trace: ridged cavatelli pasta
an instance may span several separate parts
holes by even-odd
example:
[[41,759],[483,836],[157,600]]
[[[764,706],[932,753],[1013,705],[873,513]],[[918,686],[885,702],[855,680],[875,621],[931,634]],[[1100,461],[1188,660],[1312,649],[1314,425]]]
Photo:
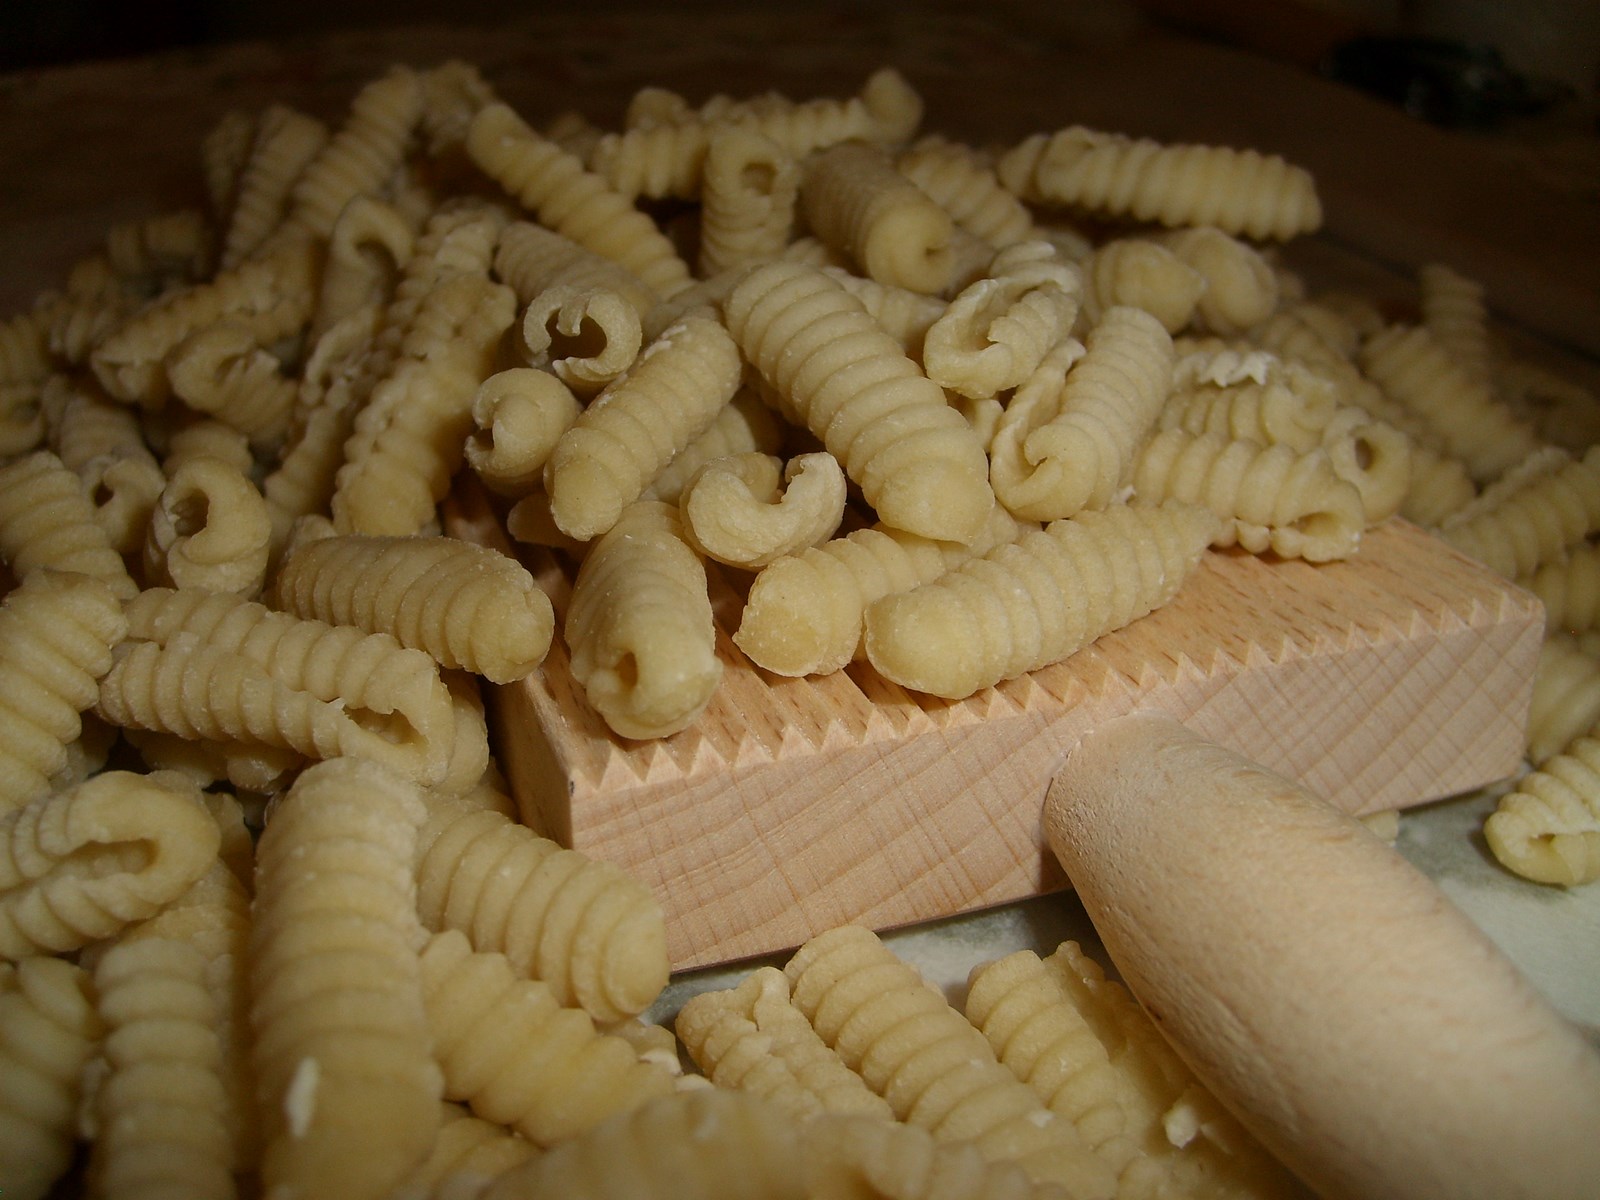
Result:
[[493,266],[496,277],[514,289],[522,306],[553,286],[567,285],[582,291],[602,290],[623,296],[642,316],[659,300],[654,290],[623,265],[551,229],[532,222],[519,220],[507,224],[496,247]]
[[324,148],[330,134],[325,124],[315,117],[278,103],[266,107],[255,120],[251,136],[238,162],[236,181],[229,187],[225,222],[219,263],[224,270],[233,268],[258,249],[280,226],[288,212],[291,194],[305,168]]
[[1484,838],[1498,861],[1520,876],[1543,884],[1577,886],[1600,879],[1600,738],[1582,735],[1561,752],[1543,761],[1539,769],[1522,778],[1513,790],[1502,796],[1483,826]]
[[778,256],[788,241],[794,227],[799,193],[800,169],[796,160],[770,139],[751,131],[736,129],[712,133],[705,152],[698,266],[702,278]]
[[0,961],[0,1194],[25,1200],[44,1200],[72,1165],[76,1139],[75,1111],[80,1101],[84,1071],[102,1035],[103,1026],[94,1004],[87,971],[64,959],[37,954],[16,964]]
[[279,360],[259,345],[255,333],[246,323],[225,319],[196,330],[176,346],[167,359],[167,370],[173,393],[191,410],[208,413],[246,433],[254,447],[274,453],[286,435],[297,394],[296,381],[284,374]]
[[711,129],[702,121],[642,125],[601,133],[588,150],[584,160],[587,169],[603,179],[609,188],[630,199],[699,199]]
[[935,382],[931,381],[847,291],[818,268],[779,262],[756,267],[731,294],[725,307],[727,323],[745,355],[777,393],[796,420],[813,431],[856,482],[883,523],[927,537],[966,542],[977,536],[994,503],[983,445]]
[[1156,422],[1171,390],[1173,359],[1172,340],[1157,320],[1141,309],[1119,306],[1108,310],[1086,335],[1085,345],[1062,341],[1016,392],[1000,417],[990,444],[990,479],[998,500],[1020,518],[1049,521],[1071,516],[1085,508],[1104,508],[1131,476],[1137,451]]
[[1399,512],[1404,518],[1426,528],[1436,528],[1475,499],[1477,490],[1464,464],[1458,459],[1451,457],[1413,439],[1410,445],[1410,480]]
[[1580,737],[1588,734],[1600,725],[1600,659],[1588,651],[1579,639],[1562,633],[1547,633],[1540,649],[1526,727],[1527,757],[1537,767],[1559,754]]
[[1560,557],[1600,528],[1600,449],[1591,449],[1581,459],[1549,449],[1528,460],[1536,468],[1506,476],[1439,523],[1440,535],[1451,544],[1510,579],[1529,574]]
[[1250,238],[1284,240],[1319,229],[1323,214],[1312,174],[1274,155],[1222,146],[1172,144],[1073,126],[1055,132],[1032,135],[1001,155],[996,166],[1003,183],[1031,203],[1076,207],[1105,216],[1123,216],[1175,226],[1207,225]]
[[133,290],[147,295],[154,294],[174,285],[191,282],[210,272],[214,252],[212,227],[203,213],[196,209],[178,209],[117,223],[108,230],[105,241],[106,257],[118,279]]
[[370,306],[386,307],[391,300],[400,277],[415,248],[417,233],[410,220],[394,205],[367,195],[360,195],[348,202],[336,221],[329,236],[326,261],[318,289],[316,308],[307,336],[313,346],[328,330],[349,316]]
[[946,302],[942,299],[873,280],[837,266],[823,266],[824,273],[855,297],[880,326],[899,344],[908,357],[920,363],[927,332],[946,310]]
[[497,1178],[529,1163],[541,1153],[535,1145],[500,1124],[475,1116],[462,1105],[443,1101],[439,1128],[428,1158],[408,1178],[388,1195],[385,1200],[477,1200]]
[[1205,507],[1223,521],[1214,546],[1239,545],[1253,553],[1272,553],[1319,562],[1344,558],[1355,552],[1366,525],[1365,509],[1356,486],[1335,473],[1329,454],[1320,447],[1299,455],[1289,447],[1168,429],[1155,434],[1138,453],[1131,480],[1135,495],[1151,504],[1172,499]]
[[539,664],[550,646],[555,619],[549,599],[520,562],[497,551],[453,538],[426,536],[407,538],[343,535],[313,541],[288,552],[273,582],[276,606],[297,616],[389,634],[402,644],[427,653],[443,666],[466,669],[499,684],[521,678]]
[[0,383],[0,459],[9,460],[37,449],[44,443],[47,429],[41,398],[41,383]]
[[1114,1175],[1093,1154],[1070,1123],[1053,1115],[1024,1083],[998,1062],[981,1034],[908,964],[892,953],[869,929],[846,925],[814,937],[796,952],[785,967],[795,1005],[805,1014],[820,1037],[887,1102],[899,1119],[925,1128],[941,1141],[970,1141],[988,1160],[1016,1162],[1033,1180],[1063,1184],[1076,1195],[1110,1197],[1115,1191]]
[[1576,635],[1600,627],[1600,546],[1585,542],[1571,548],[1561,557],[1519,577],[1518,583],[1539,597],[1545,606],[1546,628]]
[[266,576],[271,546],[272,524],[268,505],[253,481],[233,465],[217,458],[201,457],[188,460],[172,473],[152,512],[144,548],[146,582],[160,586],[188,587],[252,597],[259,593]]
[[432,1053],[417,953],[425,937],[416,915],[411,867],[417,831],[425,812],[418,787],[371,762],[346,758],[309,767],[276,804],[259,842],[250,967],[253,1058],[264,1138],[261,1172],[263,1194],[383,1198],[426,1158],[437,1129],[443,1080]]
[[781,448],[784,432],[783,423],[754,389],[741,387],[730,401],[718,411],[711,424],[677,454],[652,480],[642,497],[677,504],[686,485],[704,465],[715,458],[751,452],[774,454]]
[[541,1146],[550,1146],[673,1089],[673,1075],[640,1058],[630,1042],[598,1032],[591,1017],[581,1009],[561,1006],[548,983],[515,975],[507,959],[499,953],[474,951],[465,935],[456,929],[434,934],[420,954],[422,986],[435,1053],[443,1071],[446,1099],[465,1101],[478,1115],[503,1123]]
[[936,135],[925,135],[895,158],[896,168],[950,213],[958,225],[998,250],[1031,237],[1033,217],[1025,204],[1001,184],[991,164],[977,150]]
[[225,213],[233,200],[243,166],[248,156],[258,119],[255,114],[237,108],[224,111],[205,133],[199,144],[200,167],[209,203],[214,214]]
[[147,447],[135,416],[126,406],[114,404],[85,389],[74,389],[65,399],[49,440],[62,463],[77,474],[93,504],[97,519],[114,550],[126,557],[140,549],[152,511],[166,481],[159,463]]
[[194,785],[169,773],[149,776],[120,770],[104,772],[68,791],[52,793],[0,818],[0,958],[16,960],[35,954],[68,952],[112,935],[130,923],[150,916],[180,895],[207,871],[220,846],[220,833]]
[[891,1122],[895,1117],[887,1102],[876,1093],[825,1044],[791,1000],[788,979],[778,967],[764,966],[752,971],[735,988],[703,992],[684,1002],[675,1020],[676,1034],[704,1075],[717,1086],[745,1091],[763,1098],[799,1121],[826,1113],[863,1115]]
[[957,700],[986,687],[1062,660],[1100,636],[1142,617],[1171,599],[1217,533],[1218,519],[1208,511],[1180,501],[1136,506],[1116,505],[1057,521],[965,563],[926,585],[878,600],[867,609],[864,639],[866,656],[880,674],[911,689]]
[[653,477],[682,449],[711,425],[718,411],[732,399],[741,382],[742,366],[737,345],[720,323],[704,314],[692,314],[651,342],[625,376],[607,387],[558,439],[545,466],[544,480],[557,526],[570,536],[584,541],[611,530],[626,506],[640,498]]
[[824,451],[797,455],[786,464],[774,456],[757,453],[733,456],[705,466],[682,493],[680,507],[685,535],[692,546],[706,557],[744,569],[757,569],[777,559],[827,540],[839,527],[846,504],[846,479],[837,462]]
[[230,1200],[236,1194],[221,1046],[217,1031],[220,1014],[206,984],[206,956],[183,940],[149,937],[115,944],[97,959],[93,976],[98,1008],[106,1027],[102,1054],[107,1068],[94,1095],[96,1132],[88,1167],[88,1180],[98,1194],[131,1198],[183,1196],[201,1200]]
[[571,389],[552,373],[530,367],[512,367],[489,376],[475,392],[470,410],[474,427],[463,448],[467,465],[489,489],[501,495],[520,498],[542,487],[543,467],[561,434],[574,423],[583,407]]
[[588,171],[580,160],[533,130],[507,104],[491,103],[478,110],[469,128],[466,144],[468,155],[543,225],[625,268],[663,298],[690,284],[689,267],[653,221],[598,175]]
[[1239,334],[1258,325],[1275,311],[1280,301],[1280,280],[1265,256],[1247,242],[1214,227],[1201,227],[1176,230],[1162,237],[1161,242],[1201,276],[1206,284],[1195,305],[1196,323],[1205,330],[1220,335]]
[[87,576],[45,569],[34,572],[0,601],[0,815],[49,793],[53,781],[69,766],[69,747],[83,732],[83,714],[97,702],[100,680],[113,666],[113,650],[128,628],[119,600],[104,583]]
[[523,339],[534,367],[548,370],[579,395],[591,396],[622,375],[635,361],[645,340],[638,312],[622,294],[599,289],[583,291],[564,284],[545,289],[528,304],[522,320]]
[[88,575],[103,582],[120,599],[130,599],[138,590],[119,553],[112,547],[108,533],[97,521],[94,506],[81,480],[52,451],[40,450],[0,467],[0,556],[19,580],[44,567]]
[[434,807],[417,846],[418,907],[425,925],[432,930],[456,929],[466,934],[476,950],[503,953],[517,973],[546,982],[561,1004],[581,1007],[599,1022],[611,1022],[643,1012],[657,997],[670,975],[662,908],[646,887],[613,865],[562,847],[492,809],[468,812],[442,804]]
[[1417,270],[1422,325],[1475,383],[1488,382],[1492,376],[1489,324],[1484,285],[1443,263],[1426,263]]
[[[1298,361],[1281,359],[1267,352],[1226,350],[1193,351],[1180,355],[1174,369],[1174,389],[1159,417],[1159,428],[1178,428],[1192,434],[1209,434],[1267,444],[1282,443],[1301,453],[1325,442],[1325,431],[1340,409],[1338,394],[1331,381]],[[1353,409],[1365,419],[1371,420],[1365,409]]]
[[1366,523],[1373,526],[1400,512],[1412,489],[1414,452],[1412,440],[1401,431],[1358,408],[1348,407],[1338,411],[1324,428],[1320,444],[1328,454],[1335,474],[1353,484],[1361,497]]

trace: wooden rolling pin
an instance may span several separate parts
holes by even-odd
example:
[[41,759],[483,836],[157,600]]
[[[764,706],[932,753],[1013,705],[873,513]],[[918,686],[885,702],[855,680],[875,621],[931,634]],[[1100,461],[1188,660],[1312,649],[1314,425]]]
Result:
[[1049,841],[1127,984],[1199,1078],[1317,1192],[1325,1197],[1589,1200],[1600,1194],[1600,1056],[1431,881],[1360,824],[1299,786],[1211,743],[1164,714],[1137,712],[1098,725],[1076,743],[1046,794],[1044,822]]

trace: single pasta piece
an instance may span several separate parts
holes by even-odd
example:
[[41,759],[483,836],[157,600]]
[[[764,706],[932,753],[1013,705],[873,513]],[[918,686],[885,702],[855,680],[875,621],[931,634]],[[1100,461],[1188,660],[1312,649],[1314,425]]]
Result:
[[479,107],[496,99],[495,91],[475,65],[463,59],[449,59],[421,73],[424,98],[424,109],[421,120],[427,155],[441,157],[460,150],[472,115]]
[[97,959],[93,975],[98,1008],[106,1027],[103,1055],[108,1069],[94,1092],[96,1130],[87,1173],[91,1185],[99,1194],[134,1197],[181,1196],[230,1200],[235,1194],[230,1131],[226,1122],[228,1100],[222,1076],[222,1048],[217,1029],[220,1015],[207,984],[205,954],[186,941],[158,936],[117,943]]
[[1013,1161],[1035,1181],[1061,1183],[1075,1195],[1109,1197],[1115,1193],[1114,1176],[1083,1142],[1070,1122],[1056,1118],[1010,1070],[998,1062],[981,1034],[908,964],[899,959],[866,927],[843,925],[815,937],[795,952],[784,969],[792,988],[793,1001],[823,1040],[887,1102],[900,1120],[925,1128],[939,1141],[970,1141],[988,1161]]
[[99,681],[113,666],[113,650],[128,629],[120,601],[106,585],[92,577],[45,568],[30,574],[0,602],[0,814],[15,810],[51,792],[53,782],[70,766],[70,750],[84,732],[83,714],[96,703]]
[[659,500],[678,505],[684,488],[703,466],[714,459],[747,453],[777,454],[784,442],[784,423],[754,388],[741,387],[727,405],[720,409],[710,425],[684,448],[652,479],[642,498]]
[[646,342],[654,341],[668,328],[698,310],[707,310],[716,315],[728,296],[747,271],[747,267],[733,267],[696,281],[686,288],[650,306],[642,318],[643,336]]
[[883,523],[926,537],[965,542],[977,536],[994,503],[983,445],[961,415],[947,403],[942,389],[925,375],[850,293],[818,268],[778,261],[755,268],[730,296],[724,310],[729,328],[748,359],[779,395],[789,415],[816,434],[856,483]]
[[445,1098],[466,1102],[477,1115],[505,1124],[536,1144],[547,1147],[673,1090],[673,1074],[641,1058],[627,1040],[598,1032],[591,1017],[581,1009],[561,1006],[549,985],[534,979],[518,978],[503,954],[474,951],[464,933],[453,929],[432,935],[420,954],[422,986],[435,1053],[443,1070]]
[[440,665],[474,672],[498,684],[522,678],[542,661],[554,634],[554,615],[549,598],[517,560],[486,547],[444,536],[391,537],[351,534],[313,540],[292,549],[283,559],[273,585],[275,606],[296,616],[391,635],[401,644],[427,653]]
[[426,813],[417,786],[370,761],[348,758],[309,766],[278,802],[259,842],[250,971],[253,1059],[264,1137],[261,1173],[264,1194],[382,1198],[426,1158],[437,1129],[444,1081],[432,1054],[417,954],[425,936],[417,919],[411,868],[416,832]]
[[225,318],[195,330],[173,349],[166,362],[172,392],[193,411],[209,413],[247,434],[252,445],[265,451],[275,451],[286,435],[297,392],[296,382],[284,374],[279,359],[259,345],[254,330],[245,322]]
[[895,1117],[887,1102],[865,1084],[816,1033],[803,1013],[792,1004],[788,979],[778,967],[764,965],[751,972],[735,988],[703,992],[684,1002],[675,1021],[676,1033],[701,1071],[718,1087],[733,1088],[761,1096],[797,1121],[825,1113],[859,1114],[891,1122]]
[[55,376],[63,382],[58,405],[46,399],[45,406],[60,413],[52,419],[48,442],[63,464],[78,475],[113,548],[125,557],[141,547],[150,515],[165,482],[160,465],[146,444],[136,414],[124,405],[113,403],[91,388],[68,382],[65,376]]
[[43,566],[83,574],[104,582],[120,600],[131,598],[138,590],[119,553],[113,548],[81,480],[54,453],[41,449],[0,467],[0,557],[19,581]]
[[861,142],[843,142],[808,159],[800,187],[800,210],[808,227],[821,241],[842,252],[870,278],[926,294],[940,293],[953,281],[955,265],[955,223],[948,213],[895,168],[893,161],[884,150]]
[[534,222],[519,220],[506,225],[495,250],[493,266],[496,277],[513,288],[522,306],[552,287],[567,285],[581,292],[603,291],[622,296],[643,317],[659,299],[654,290],[620,263],[582,245],[570,238]]
[[1400,509],[1400,516],[1426,528],[1435,529],[1475,499],[1477,491],[1464,463],[1412,438],[1410,442],[1410,481]]
[[251,597],[259,594],[268,568],[272,528],[269,509],[257,486],[235,466],[217,458],[197,457],[184,462],[170,477],[151,515],[144,548],[146,582],[154,586],[190,587]]
[[943,387],[968,397],[987,397],[1018,387],[1030,376],[1047,354],[1068,335],[1078,314],[1081,281],[1076,268],[1061,261],[1048,242],[1030,241],[1007,247],[995,254],[984,277],[964,288],[925,332],[921,358],[927,375]]
[[1170,334],[1189,326],[1207,286],[1204,276],[1165,245],[1149,238],[1129,236],[1101,242],[1079,265],[1083,281],[1083,319],[1095,323],[1107,309],[1119,306],[1141,308],[1157,319]]
[[1539,768],[1600,725],[1600,658],[1589,652],[1578,638],[1559,633],[1547,633],[1542,645],[1536,669],[1527,725],[1527,758]]
[[1248,238],[1284,240],[1319,229],[1323,214],[1312,174],[1278,156],[1247,149],[1204,145],[1169,144],[1071,125],[1053,133],[1033,134],[1002,154],[995,165],[1001,181],[1027,203],[1078,208],[1100,215],[1158,222],[1170,227],[1207,225]]
[[233,269],[258,249],[282,223],[288,211],[291,194],[305,168],[325,148],[330,132],[321,120],[282,104],[271,104],[260,112],[249,129],[247,142],[239,148],[234,180],[226,191],[227,200],[214,206],[226,214],[218,262],[223,270]]
[[1172,387],[1173,356],[1172,340],[1157,320],[1139,308],[1120,306],[1109,309],[1087,334],[1085,344],[1062,341],[1016,392],[1000,417],[990,444],[990,477],[997,499],[1019,518],[1047,521],[1071,516],[1086,508],[1104,508],[1130,479],[1138,449],[1156,423]]
[[942,299],[873,280],[842,267],[823,265],[823,272],[856,298],[873,318],[902,348],[906,355],[915,361],[921,362],[927,332],[946,311],[947,303]]
[[711,315],[692,314],[651,342],[628,373],[604,390],[559,438],[545,466],[544,479],[556,525],[569,536],[586,541],[611,529],[627,505],[640,498],[652,478],[679,452],[710,426],[718,411],[729,403],[739,387],[742,369],[738,348],[729,334]]
[[1538,769],[1520,780],[1514,789],[1499,799],[1496,809],[1484,822],[1483,835],[1496,859],[1519,876],[1541,883],[1571,887],[1600,880],[1600,740],[1590,734],[1575,739],[1560,753],[1544,759]]
[[[1211,433],[1231,439],[1246,439],[1265,444],[1282,443],[1301,453],[1326,441],[1326,430],[1340,409],[1338,390],[1330,379],[1297,359],[1285,359],[1267,351],[1226,346],[1197,348],[1185,343],[1173,369],[1174,387],[1157,423],[1160,428],[1180,428],[1191,434]],[[1349,411],[1366,415],[1366,410],[1351,405]]]
[[1216,534],[1219,522],[1211,512],[1180,501],[1155,505],[1115,505],[1057,521],[965,563],[926,585],[878,600],[867,609],[864,639],[866,656],[879,673],[905,687],[951,699],[961,699],[989,686],[1062,660],[1099,637],[1155,610],[1173,597]]
[[32,1200],[44,1200],[71,1166],[75,1145],[75,1110],[80,1102],[84,1072],[102,1036],[104,1027],[94,1004],[88,972],[65,959],[36,954],[15,964],[0,961],[0,1194]]
[[477,1200],[499,1176],[525,1166],[539,1155],[538,1147],[499,1124],[473,1115],[464,1106],[443,1101],[438,1132],[428,1159],[404,1182],[391,1192],[385,1200]]
[[1025,527],[997,504],[981,536],[969,544],[936,541],[880,525],[856,531],[772,563],[762,569],[751,585],[733,640],[757,665],[785,676],[822,675],[841,669],[859,655],[866,610],[878,598],[928,582],[963,562],[1020,536]]
[[751,130],[735,129],[713,131],[707,142],[701,191],[702,211],[698,268],[703,278],[779,256],[790,239],[796,218],[801,172],[796,160],[770,139]]
[[319,285],[316,308],[307,335],[312,344],[345,318],[372,305],[385,306],[390,302],[404,266],[416,249],[417,232],[409,221],[395,206],[364,193],[353,198],[342,210],[329,236],[327,259]]
[[1198,272],[1206,284],[1195,305],[1196,323],[1208,332],[1224,336],[1242,333],[1264,322],[1278,308],[1281,282],[1262,252],[1243,240],[1214,227],[1203,226],[1172,231],[1159,237],[1162,244],[1175,253],[1180,260]]
[[1569,549],[1563,556],[1518,577],[1519,585],[1534,593],[1545,606],[1547,629],[1576,635],[1600,627],[1600,547],[1586,541]]
[[170,773],[149,776],[116,769],[95,776],[71,790],[49,794],[0,818],[0,957],[14,961],[36,954],[72,951],[112,935],[130,923],[153,915],[202,876],[218,853],[221,834],[192,783]]
[[497,810],[430,798],[430,814],[418,840],[415,866],[418,911],[429,930],[457,929],[467,935],[475,950],[503,954],[517,974],[545,981],[561,1005],[581,1007],[599,1022],[611,1023],[645,1011],[667,983],[670,969],[662,909],[647,888],[614,865],[559,846]]
[[686,539],[699,552],[720,562],[751,570],[824,541],[837,530],[846,504],[846,479],[836,460],[824,451],[798,455],[786,464],[776,457],[755,452],[712,460],[693,477],[679,501]]
[[583,407],[571,389],[551,372],[529,367],[516,367],[500,371],[485,379],[473,397],[471,412],[474,430],[464,445],[465,462],[490,490],[500,495],[520,498],[542,487],[543,467],[561,434],[574,423]]
[[1489,382],[1492,376],[1489,320],[1483,284],[1441,263],[1425,263],[1417,271],[1422,325],[1475,383]]
[[622,294],[602,289],[582,290],[568,284],[557,284],[536,295],[526,308],[521,327],[530,362],[536,368],[547,369],[579,396],[590,397],[627,371],[638,356],[644,339],[638,310]]
[[1338,411],[1324,428],[1321,444],[1328,454],[1336,475],[1352,483],[1360,494],[1367,526],[1373,526],[1400,512],[1412,490],[1414,453],[1412,441],[1401,431],[1358,408],[1346,407]]
[[[177,474],[184,464],[192,459],[204,457],[221,461],[244,475],[254,478],[256,463],[247,437],[243,432],[212,417],[194,414],[166,431],[159,467],[163,474],[163,483]],[[142,548],[144,530],[142,526],[140,544]]]
[[641,500],[628,505],[610,529],[590,546],[576,575],[562,633],[571,654],[571,671],[588,701],[616,734],[634,739],[666,737],[689,726],[709,702],[722,675],[704,564],[684,539],[678,510],[662,502]]
[[935,134],[924,135],[895,158],[896,168],[950,213],[960,227],[998,250],[1031,238],[1034,220],[1027,206],[1001,184],[991,164],[982,154],[970,147]]
[[1335,473],[1329,453],[1320,446],[1300,455],[1284,444],[1266,446],[1250,441],[1168,429],[1156,433],[1139,452],[1131,478],[1135,496],[1151,503],[1174,500],[1205,507],[1223,521],[1213,544],[1219,546],[1239,545],[1249,551],[1322,562],[1345,558],[1354,553],[1366,525],[1365,508],[1357,486]]
[[268,795],[282,790],[308,761],[306,756],[292,750],[246,742],[218,742],[161,731],[113,726],[96,716],[95,718],[133,747],[150,770],[171,770],[186,776],[202,787],[223,783],[240,790]]
[[1551,446],[1533,453],[1439,523],[1440,537],[1510,579],[1526,575],[1559,558],[1600,528],[1600,448],[1592,449],[1579,458]]
[[256,115],[240,109],[231,109],[224,112],[201,139],[199,150],[206,192],[211,210],[218,215],[226,212],[233,200],[244,164],[249,154],[258,119]]

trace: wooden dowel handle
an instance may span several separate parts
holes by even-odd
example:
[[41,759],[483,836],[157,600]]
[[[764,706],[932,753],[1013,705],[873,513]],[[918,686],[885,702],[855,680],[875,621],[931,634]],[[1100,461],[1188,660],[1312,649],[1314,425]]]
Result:
[[1166,715],[1139,713],[1099,725],[1072,750],[1046,796],[1045,832],[1123,978],[1198,1077],[1264,1142],[1321,1194],[1330,1197],[1591,1199],[1600,1194],[1600,1057],[1578,1029],[1544,1000],[1490,940],[1425,876],[1363,826],[1302,788],[1190,732]]

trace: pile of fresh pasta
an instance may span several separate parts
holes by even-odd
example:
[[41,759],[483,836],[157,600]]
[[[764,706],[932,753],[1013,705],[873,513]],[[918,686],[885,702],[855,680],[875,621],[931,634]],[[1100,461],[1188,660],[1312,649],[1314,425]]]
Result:
[[[1075,1197],[1293,1194],[1297,1185],[1190,1077],[1131,998],[1073,944],[981,965],[958,1008],[867,930],[847,925],[681,1009],[674,1030],[641,1021],[670,975],[660,907],[640,883],[523,825],[490,752],[484,688],[527,678],[560,638],[584,698],[619,739],[666,738],[693,725],[719,684],[718,620],[754,669],[805,677],[861,664],[912,690],[955,699],[1055,662],[1169,601],[1210,546],[1322,563],[1357,553],[1363,531],[1399,513],[1539,593],[1551,614],[1523,778],[1485,829],[1497,856],[1528,878],[1570,885],[1600,877],[1600,650],[1584,634],[1600,620],[1600,457],[1556,439],[1548,414],[1593,400],[1496,341],[1481,286],[1441,264],[1417,273],[1417,309],[1399,321],[1358,295],[1311,292],[1275,251],[1322,219],[1308,173],[1250,149],[1169,145],[1073,126],[980,150],[921,129],[921,98],[890,68],[845,100],[638,93],[614,130],[571,114],[519,114],[470,65],[454,62],[374,78],[333,124],[284,104],[225,116],[200,147],[209,204],[118,227],[54,289],[0,331],[0,1193],[42,1197],[65,1180],[104,1196],[710,1196]],[[554,580],[440,522],[441,505],[464,486],[488,495],[510,539],[561,568]],[[713,613],[712,575],[739,598],[737,614]]]

